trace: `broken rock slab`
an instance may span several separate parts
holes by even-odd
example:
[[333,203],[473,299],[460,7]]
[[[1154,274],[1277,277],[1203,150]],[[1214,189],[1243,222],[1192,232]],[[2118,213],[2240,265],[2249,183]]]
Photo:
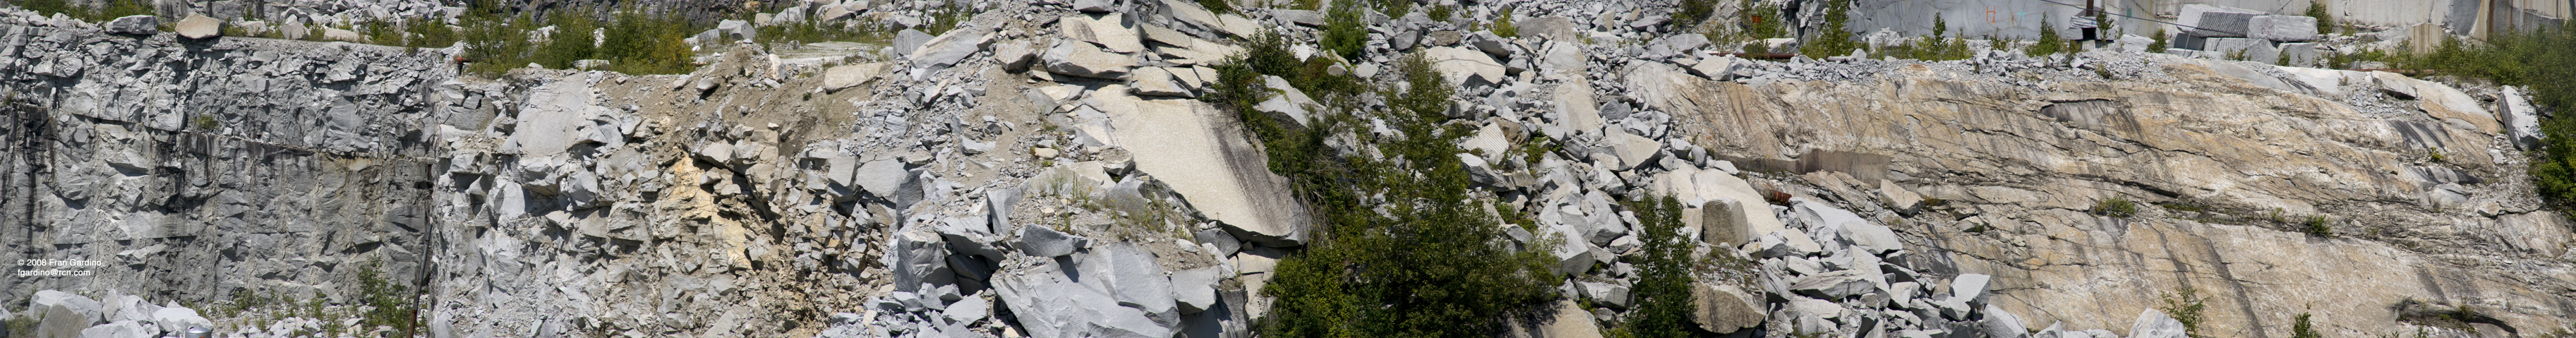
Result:
[[1756,296],[1732,285],[1727,285],[1696,281],[1693,285],[1693,297],[1696,304],[1693,320],[1702,329],[1710,332],[1724,334],[1759,326],[1767,319],[1768,313],[1764,311],[1763,305]]
[[1063,233],[1046,226],[1022,226],[1018,235],[1020,242],[1018,247],[1023,254],[1036,257],[1056,257],[1071,254],[1080,249],[1088,247],[1091,241],[1086,237]]
[[113,19],[104,25],[105,30],[110,33],[123,34],[150,35],[158,33],[159,18],[151,15],[132,15]]
[[952,30],[926,42],[919,49],[911,51],[910,57],[915,67],[925,67],[934,68],[951,66],[980,51],[991,42],[990,35],[987,30],[979,28],[963,28]]
[[835,92],[872,81],[884,74],[888,65],[884,63],[867,63],[858,65],[838,66],[826,70],[823,85],[823,89],[827,92]]
[[203,39],[222,35],[220,29],[222,24],[221,20],[198,14],[191,14],[186,18],[182,19],[175,23],[175,29],[181,36],[192,39]]
[[1138,64],[1134,57],[1121,54],[1101,51],[1087,43],[1058,43],[1042,55],[1041,59],[1049,73],[1081,77],[1108,79],[1124,79]]
[[1426,51],[1426,57],[1450,84],[1462,87],[1491,86],[1501,82],[1507,69],[1485,53],[1468,49],[1449,47],[1433,47]]
[[2187,338],[2185,328],[2182,323],[2160,311],[2151,308],[2143,311],[2136,320],[2130,330],[2129,338]]
[[1273,247],[1292,247],[1301,245],[1307,240],[1310,217],[1289,192],[1287,179],[1268,170],[1265,155],[1247,141],[1234,121],[1203,101],[1172,99],[1148,100],[1126,95],[1122,85],[1110,85],[1094,92],[1094,97],[1116,126],[1113,132],[1116,143],[1132,152],[1138,169],[1169,186],[1192,206],[1240,239]]

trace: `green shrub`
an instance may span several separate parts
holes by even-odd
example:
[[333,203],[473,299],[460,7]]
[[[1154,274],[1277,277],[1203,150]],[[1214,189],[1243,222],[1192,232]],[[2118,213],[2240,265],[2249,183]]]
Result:
[[1454,94],[1455,89],[1436,71],[1432,70],[1431,63],[1421,52],[1407,55],[1399,61],[1399,68],[1410,70],[1422,70],[1418,72],[1405,72],[1406,82],[1410,85],[1399,93],[1390,93],[1388,105],[1393,108],[1427,118],[1444,116],[1453,103],[1450,99]]
[[1846,55],[1855,49],[1861,48],[1862,44],[1852,38],[1853,34],[1848,30],[1847,23],[1852,0],[1825,0],[1827,5],[1824,11],[1825,26],[1813,38],[1803,44],[1800,53],[1815,58]]
[[2204,315],[2206,298],[2198,297],[2196,288],[2185,286],[2180,286],[2172,293],[2166,294],[2161,297],[2165,305],[2158,309],[2183,325],[2188,337],[2207,337],[2202,335],[2201,326],[2205,319]]
[[2402,55],[2393,57],[2401,67],[2436,70],[2440,73],[2486,79],[2499,84],[2527,86],[2532,102],[2546,109],[2561,113],[2547,116],[2541,123],[2542,147],[2533,154],[2537,159],[2529,169],[2537,189],[2543,198],[2563,210],[2576,202],[2576,121],[2564,112],[2576,111],[2576,81],[2567,81],[2576,78],[2576,20],[2567,27],[2533,33],[2499,32],[2484,43],[2469,45],[2455,41],[2446,41],[2441,49],[2427,56]]
[[570,69],[574,61],[591,58],[596,51],[596,42],[594,31],[598,26],[596,20],[586,15],[571,13],[560,13],[550,17],[548,21],[555,29],[547,38],[547,40],[534,51],[533,62],[552,69]]
[[[1537,318],[1556,298],[1553,287],[1559,283],[1543,250],[1513,250],[1497,220],[1483,212],[1486,203],[1468,196],[1469,183],[1454,141],[1471,133],[1437,113],[1423,114],[1419,107],[1400,107],[1391,111],[1356,111],[1352,94],[1329,92],[1317,99],[1349,114],[1321,114],[1302,128],[1286,124],[1250,107],[1268,92],[1260,82],[1262,74],[1289,78],[1292,86],[1329,88],[1293,59],[1263,61],[1286,50],[1276,35],[1264,35],[1247,43],[1245,56],[1217,64],[1218,81],[1203,99],[1238,117],[1265,148],[1271,170],[1289,178],[1295,192],[1316,218],[1318,231],[1304,249],[1280,261],[1274,277],[1260,293],[1277,299],[1269,316],[1254,325],[1266,337],[1436,336],[1441,337],[1488,336],[1505,332],[1505,318]],[[1356,114],[1375,114],[1405,137],[1364,140],[1390,159],[1333,153],[1320,142],[1328,134],[1357,132]],[[1377,90],[1399,102],[1429,97],[1446,103],[1450,86],[1418,55],[1409,56],[1394,70],[1416,85],[1409,91]]]
[[1696,310],[1691,289],[1693,279],[1691,255],[1693,244],[1682,231],[1682,203],[1672,197],[1664,196],[1629,203],[1627,208],[1634,213],[1644,229],[1639,236],[1644,243],[1642,256],[1633,256],[1638,269],[1637,279],[1632,296],[1638,307],[1627,314],[1622,328],[1627,334],[1641,338],[1676,338],[1692,336],[1694,326],[1693,315]]
[[2315,329],[2311,321],[2311,313],[2301,313],[2295,317],[2293,329],[2293,338],[2321,338],[2324,336]]
[[1946,34],[1946,20],[1936,15],[1933,19],[1933,31],[1931,35],[1917,39],[1913,42],[1903,46],[1892,47],[1893,51],[1884,53],[1915,59],[1930,61],[1941,61],[1966,59],[1971,56],[1967,48],[1966,42]]
[[91,16],[89,9],[77,6],[64,0],[21,0],[12,2],[21,9],[37,12],[40,15],[49,17],[58,13],[73,17],[87,18]]
[[2316,29],[2318,33],[2331,33],[2335,23],[2330,11],[2324,1],[2320,0],[2312,0],[2303,15],[2314,18],[2316,23]]
[[1448,21],[1454,16],[1454,7],[1452,6],[1440,5],[1442,6],[1434,6],[1427,14],[1433,21]]
[[402,46],[428,48],[446,48],[454,45],[459,39],[457,32],[440,19],[432,18],[420,18],[404,22],[401,26],[406,33]]
[[2151,43],[2146,47],[2146,51],[2153,53],[2165,53],[2168,48],[2168,35],[2160,26],[2154,32],[2151,37]]
[[1751,39],[1764,39],[1781,37],[1785,32],[1780,21],[1780,8],[1767,1],[1741,0],[1737,17],[1743,20],[1740,24],[1746,36]]
[[1365,49],[1368,33],[1367,24],[1356,1],[1342,1],[1337,3],[1328,11],[1323,29],[1321,42],[1324,48],[1336,53],[1345,59],[1356,60]]
[[103,13],[97,17],[102,20],[137,15],[153,15],[154,11],[149,2],[140,0],[114,0],[108,4]]
[[206,131],[211,131],[219,129],[221,126],[219,121],[213,115],[200,115],[192,119],[192,124],[198,129]]
[[2136,203],[2125,198],[2125,195],[2116,195],[2100,201],[2092,208],[2091,212],[2095,214],[2114,217],[2124,218],[2133,217],[2137,210]]
[[1676,26],[1683,27],[1699,24],[1708,19],[1714,13],[1716,0],[1681,0],[1679,11],[1674,11],[1668,23]]
[[[610,64],[605,70],[637,75],[686,73],[695,69],[694,55],[685,39],[703,26],[693,25],[677,14],[629,9],[620,11],[606,22],[571,13],[588,11],[569,11],[552,16],[548,21],[557,27],[552,40],[541,43],[529,41],[526,34],[537,26],[524,16],[503,16],[495,12],[469,11],[460,34],[469,73],[493,76],[533,63],[550,68],[569,68],[573,61],[587,59],[610,60]],[[592,34],[595,28],[600,29],[600,37]],[[422,41],[433,43],[427,36]]]
[[1226,0],[1195,0],[1198,4],[1214,13],[1222,14],[1236,11],[1231,6],[1230,2]]
[[412,337],[421,324],[416,300],[418,293],[408,289],[385,278],[382,269],[383,263],[379,260],[369,262],[358,271],[361,293],[356,299],[370,308],[360,315],[362,327],[360,331],[379,326],[391,326],[394,331],[402,333],[401,337]]
[[2327,216],[2321,215],[2313,215],[2308,217],[2304,223],[2304,232],[2308,234],[2323,237],[2333,237],[2332,227]]
[[[1498,36],[1508,38],[1512,38],[1517,37],[1517,28],[1512,21],[1513,9],[1509,7],[1504,7],[1496,16],[1493,22],[1492,32]],[[1691,1],[1710,1],[1708,0],[1685,0],[1686,2]]]
[[2044,57],[2056,54],[2064,50],[2066,43],[2056,30],[2053,23],[2044,18],[2039,38],[2034,45],[2024,50],[2026,55],[2034,57]]

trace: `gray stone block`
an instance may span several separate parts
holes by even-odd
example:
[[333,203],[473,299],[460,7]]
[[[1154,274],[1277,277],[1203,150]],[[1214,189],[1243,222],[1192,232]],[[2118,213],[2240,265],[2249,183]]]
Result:
[[[2239,8],[2211,5],[2189,4],[2183,6],[2178,17],[2177,23],[2184,27],[2184,31],[2178,33],[2184,35],[2190,35],[2197,34],[2189,27],[2207,27],[2234,33],[2241,34],[2245,20],[2252,16],[2265,15],[2265,12]],[[2199,35],[2202,36],[2241,37],[2242,35]]]
[[2255,61],[2269,64],[2277,61],[2279,51],[2267,40],[2244,38],[2210,38],[2207,42],[2207,48],[2201,49],[2212,58],[2225,60],[2246,61]]
[[150,35],[158,33],[159,18],[149,15],[134,15],[117,18],[103,25],[107,32],[122,34]]
[[2287,63],[2281,66],[2310,67],[2317,67],[2319,63],[2323,61],[2317,43],[2286,43],[2279,45],[2278,51],[2279,55],[2285,55]]
[[1951,299],[1963,302],[1971,307],[1983,307],[1990,294],[1987,290],[1991,280],[1991,276],[1983,274],[1963,274],[1953,279],[1951,291],[1953,295]]
[[897,291],[911,292],[920,291],[922,285],[946,285],[953,284],[955,276],[946,260],[948,250],[941,236],[925,228],[896,234],[889,245],[885,265],[894,277],[893,284]]
[[2245,37],[2252,19],[2263,15],[2251,13],[2236,13],[2214,12],[2204,14],[2200,21],[2199,25],[2188,31],[2189,34],[2202,37]]
[[2319,33],[2316,28],[2316,18],[2301,16],[2265,15],[2251,18],[2247,23],[2246,30],[2242,32],[2246,37],[2284,42],[2299,42],[2314,41],[2319,38]]
[[1081,236],[1063,233],[1044,226],[1022,227],[1019,234],[1020,240],[1019,248],[1023,254],[1038,257],[1052,257],[1068,255],[1079,249],[1089,247],[1090,239]]
[[2129,338],[2185,338],[2185,327],[2178,321],[2155,309],[2145,309],[2132,325]]

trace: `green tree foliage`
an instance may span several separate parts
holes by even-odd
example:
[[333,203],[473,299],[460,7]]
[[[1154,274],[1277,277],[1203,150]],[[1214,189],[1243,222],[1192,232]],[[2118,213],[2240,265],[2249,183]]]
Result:
[[2435,70],[2443,74],[2480,78],[2506,85],[2527,86],[2532,102],[2558,114],[2544,118],[2541,124],[2542,148],[2534,152],[2537,158],[2530,169],[2536,188],[2542,197],[2563,209],[2576,204],[2576,118],[2570,118],[2566,112],[2576,111],[2576,82],[2567,79],[2576,79],[2576,21],[2565,28],[2526,33],[2507,30],[2493,34],[2484,44],[2447,40],[2430,55],[2394,56],[2397,67]]
[[[1517,37],[1517,28],[1513,22],[1512,18],[1513,14],[1513,9],[1509,7],[1504,7],[1495,17],[1491,31],[1496,35],[1507,38]],[[1708,0],[1685,0],[1688,1],[1710,1]]]
[[1692,244],[1682,228],[1682,203],[1671,197],[1666,196],[1630,203],[1628,207],[1642,224],[1644,229],[1640,236],[1644,243],[1642,257],[1637,259],[1638,277],[1633,294],[1638,305],[1626,318],[1624,331],[1637,338],[1678,338],[1691,336],[1694,323],[1692,317],[1696,310],[1691,291]]
[[1853,39],[1853,35],[1847,27],[1848,15],[1852,0],[1827,0],[1824,15],[1825,27],[1819,29],[1818,33],[1803,44],[1800,53],[1815,58],[1845,55],[1861,47],[1861,43]]
[[694,70],[693,55],[686,40],[695,26],[689,25],[684,18],[675,15],[651,14],[634,11],[626,11],[619,14],[614,22],[610,23],[595,58],[612,61],[607,70],[630,74],[669,74],[686,73]]
[[[1266,148],[1271,170],[1288,178],[1319,221],[1314,239],[1303,251],[1282,260],[1263,294],[1277,298],[1270,316],[1257,326],[1267,337],[1488,336],[1505,331],[1505,318],[1535,315],[1554,299],[1557,276],[1546,270],[1548,259],[1539,251],[1515,250],[1484,203],[1468,195],[1469,184],[1454,142],[1472,131],[1443,121],[1450,88],[1419,54],[1405,57],[1395,70],[1413,85],[1404,91],[1381,88],[1373,93],[1388,97],[1392,110],[1359,112],[1351,102],[1368,91],[1327,91],[1318,99],[1350,114],[1323,114],[1302,127],[1250,108],[1271,93],[1261,82],[1262,75],[1279,76],[1301,87],[1334,88],[1340,85],[1318,84],[1339,76],[1306,72],[1313,66],[1296,62],[1276,35],[1265,34],[1246,43],[1246,55],[1217,64],[1218,80],[1203,98],[1238,117]],[[1402,135],[1384,138],[1360,132],[1388,158],[1331,153],[1321,142],[1325,135],[1357,132],[1356,114],[1373,114]]]
[[438,19],[422,18],[403,23],[402,28],[406,32],[403,46],[429,48],[443,48],[453,46],[459,39],[458,32]]
[[2025,50],[2026,55],[2034,57],[2043,57],[2056,54],[2064,50],[2066,43],[2065,39],[2058,33],[2053,22],[2043,19],[2042,29],[2039,37],[2035,44]]
[[70,3],[65,0],[19,0],[12,3],[20,8],[36,12],[40,15],[49,17],[57,13],[75,17],[86,18],[91,16],[90,10]]
[[361,292],[357,300],[370,308],[360,314],[362,327],[391,326],[395,332],[401,332],[401,336],[414,336],[421,323],[416,300],[418,294],[386,278],[381,270],[382,261],[372,261],[358,271]]
[[2196,288],[2185,286],[2178,286],[2174,292],[2162,296],[2162,301],[2166,304],[2158,309],[2183,325],[2187,336],[2192,337],[2205,337],[2201,330],[2202,324],[2206,318],[2204,312],[2206,306],[2204,302],[2206,298],[2198,297]]
[[549,24],[556,28],[546,38],[545,42],[534,53],[533,62],[549,68],[560,69],[570,68],[575,60],[591,59],[596,50],[597,39],[593,33],[598,26],[596,20],[586,15],[571,13],[560,13],[549,18]]
[[149,2],[141,0],[114,0],[108,4],[96,21],[136,15],[153,15],[154,11]]
[[1322,46],[1336,53],[1345,59],[1357,59],[1364,50],[1369,32],[1358,1],[1341,1],[1334,4],[1331,10],[1327,12],[1322,38]]
[[2330,33],[2335,24],[2334,20],[2329,9],[2323,0],[2312,0],[2303,15],[2311,17],[2316,19],[2316,28],[2319,33]]
[[1669,24],[1685,27],[1698,24],[1710,18],[1715,10],[1716,0],[1681,0],[1679,10],[1673,13]]
[[1742,0],[1739,7],[1737,17],[1741,18],[1742,30],[1749,39],[1765,39],[1781,37],[1784,33],[1779,15],[1780,9],[1766,1],[1748,0]]
[[17,0],[8,2],[19,8],[36,12],[40,15],[51,16],[58,13],[73,18],[94,22],[102,22],[125,16],[154,14],[149,2],[141,0],[114,0],[104,3],[102,7],[93,9],[67,0]]
[[2163,28],[2158,27],[2151,36],[2152,42],[2146,47],[2146,51],[2153,53],[2165,53],[2168,48],[2168,37]]
[[[493,10],[470,10],[460,36],[469,65],[468,72],[492,76],[533,63],[549,68],[569,68],[573,61],[587,59],[610,60],[610,65],[605,70],[641,75],[686,73],[695,69],[687,39],[690,33],[702,28],[677,15],[632,9],[620,11],[605,23],[586,15],[570,13],[589,13],[579,10],[559,12],[546,20],[557,28],[547,41],[531,41],[527,33],[539,27],[523,14],[516,16],[505,16]],[[421,47],[441,47],[433,44]]]

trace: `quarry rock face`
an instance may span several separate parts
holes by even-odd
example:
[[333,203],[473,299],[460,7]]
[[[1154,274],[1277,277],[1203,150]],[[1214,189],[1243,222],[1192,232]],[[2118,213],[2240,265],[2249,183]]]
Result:
[[[2185,328],[2163,300],[2188,288],[2204,300],[2201,336],[2282,337],[2298,312],[2336,336],[2402,332],[2544,332],[2571,324],[2573,223],[2537,200],[2527,173],[2544,115],[2530,88],[2469,85],[2384,72],[2303,68],[2199,57],[2219,50],[2313,62],[2353,43],[2296,16],[2189,4],[2191,56],[2106,48],[2042,58],[2002,49],[1951,61],[1730,55],[1745,43],[1661,28],[1660,4],[1628,1],[1468,4],[1450,21],[1415,13],[1367,13],[1357,58],[1306,40],[1340,20],[1325,12],[1251,6],[1216,12],[1191,1],[984,1],[957,19],[939,5],[815,0],[778,3],[763,21],[726,21],[698,42],[694,72],[656,75],[540,68],[468,75],[461,48],[368,46],[356,30],[322,29],[326,43],[222,35],[243,4],[172,4],[175,34],[160,34],[154,15],[89,22],[0,8],[0,167],[0,258],[71,275],[0,278],[0,317],[24,318],[38,336],[158,336],[206,326],[221,336],[284,337],[354,322],[224,306],[289,301],[355,314],[383,298],[418,305],[419,336],[970,337],[1244,337],[1279,312],[1266,285],[1330,239],[1338,215],[1316,210],[1324,183],[1291,181],[1263,132],[1317,130],[1316,151],[1391,163],[1457,167],[1487,215],[1513,222],[1490,245],[1537,252],[1557,297],[1512,320],[1512,336],[1596,337],[1657,303],[1638,263],[1657,236],[1627,203],[1668,196],[1680,203],[1682,249],[1716,267],[1687,277],[1688,324],[1710,333],[1874,337],[2183,337]],[[901,25],[884,43],[735,43],[777,23]],[[1386,116],[1405,81],[1402,53],[1420,53],[1452,93],[1448,110]],[[275,3],[280,18],[458,13],[464,9],[400,1],[359,6],[316,0]],[[1302,73],[1229,78],[1221,59],[1292,57]],[[1385,143],[1435,136],[1459,151],[1410,158]],[[1498,6],[1515,6],[1517,35],[1489,29]],[[1269,51],[1245,42],[1267,30],[1297,36]],[[1312,77],[1344,75],[1366,91],[1317,88]],[[325,21],[278,19],[289,37]],[[1429,119],[1439,130],[1401,129],[1402,119]]]

